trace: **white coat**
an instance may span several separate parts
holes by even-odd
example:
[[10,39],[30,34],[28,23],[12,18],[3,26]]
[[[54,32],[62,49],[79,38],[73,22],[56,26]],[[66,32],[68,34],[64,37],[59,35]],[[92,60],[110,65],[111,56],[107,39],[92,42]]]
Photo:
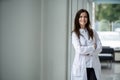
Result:
[[[89,54],[89,56],[92,56],[91,61],[92,61],[91,64],[93,69],[94,69],[97,80],[101,80],[101,66],[98,55],[102,50],[102,45],[98,36],[97,32],[94,30],[93,31],[94,35],[93,39],[90,38],[89,40],[88,35],[85,35],[83,34],[85,33],[81,31],[83,31],[87,32],[88,33],[86,29],[81,29],[79,30],[81,34],[82,34],[85,36],[80,36],[80,39],[79,39],[74,31],[72,34],[72,43],[75,50],[75,54],[72,66],[71,73],[71,80],[87,80],[87,76],[86,69],[87,68],[86,65],[86,59],[87,55],[85,54]],[[97,48],[95,50],[94,46],[94,42],[95,43],[97,44]]]

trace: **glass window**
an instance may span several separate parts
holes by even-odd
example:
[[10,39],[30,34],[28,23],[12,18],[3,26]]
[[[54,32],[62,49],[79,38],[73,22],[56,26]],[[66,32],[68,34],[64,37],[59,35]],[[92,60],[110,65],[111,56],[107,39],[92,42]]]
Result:
[[98,32],[98,34],[101,40],[103,46],[107,46],[112,47],[115,49],[120,49],[120,4],[105,4],[101,3],[97,4],[96,2],[95,7],[95,28]]

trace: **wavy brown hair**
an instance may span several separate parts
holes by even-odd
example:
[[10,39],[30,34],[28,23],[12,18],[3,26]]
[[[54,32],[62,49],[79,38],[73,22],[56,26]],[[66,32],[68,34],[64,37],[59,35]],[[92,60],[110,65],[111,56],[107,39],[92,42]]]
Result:
[[88,20],[85,26],[85,27],[88,31],[89,38],[90,40],[90,36],[93,40],[93,29],[92,31],[90,20],[88,11],[84,9],[80,9],[76,14],[74,21],[74,26],[73,33],[74,31],[79,39],[80,34],[81,35],[79,31],[79,30],[81,27],[79,23],[79,20],[81,13],[85,12],[87,15],[87,20]]

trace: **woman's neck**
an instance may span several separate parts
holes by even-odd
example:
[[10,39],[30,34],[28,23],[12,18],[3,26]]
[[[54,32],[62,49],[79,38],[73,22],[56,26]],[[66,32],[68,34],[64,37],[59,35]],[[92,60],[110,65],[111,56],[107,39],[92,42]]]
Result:
[[85,29],[85,27],[81,27],[80,29]]
[[86,27],[81,25],[81,29],[86,29],[84,28]]

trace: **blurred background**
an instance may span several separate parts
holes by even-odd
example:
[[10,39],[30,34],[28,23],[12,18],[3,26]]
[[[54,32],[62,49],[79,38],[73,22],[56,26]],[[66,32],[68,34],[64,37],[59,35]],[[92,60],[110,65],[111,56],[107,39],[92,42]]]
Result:
[[[91,22],[93,27],[98,33],[100,37],[103,47],[106,46],[114,49],[114,54],[113,58],[112,63],[106,62],[101,62],[102,66],[102,74],[103,80],[119,80],[120,78],[120,63],[119,65],[120,57],[120,4],[120,0],[0,0],[0,80],[70,80],[70,75],[71,65],[73,60],[74,54],[74,50],[71,43],[71,32],[73,29],[74,18],[77,11],[82,8],[86,9],[89,11]],[[109,69],[109,63],[111,66]]]

